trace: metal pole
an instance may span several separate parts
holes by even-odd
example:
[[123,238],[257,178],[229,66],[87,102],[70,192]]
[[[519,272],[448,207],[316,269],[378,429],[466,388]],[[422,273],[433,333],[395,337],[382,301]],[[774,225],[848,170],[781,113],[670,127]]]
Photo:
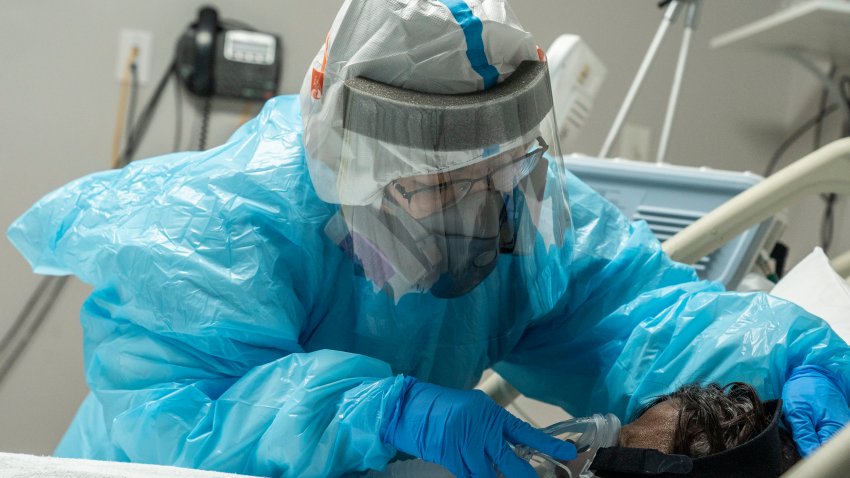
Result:
[[645,77],[670,26],[675,20],[681,5],[681,0],[673,0],[668,6],[666,10],[661,24],[644,58],[636,76],[631,85],[631,86],[600,152],[599,157],[604,158],[608,156],[615,140],[619,134],[624,122],[641,87]]
[[685,20],[685,29],[682,40],[677,64],[663,127],[656,162],[658,164],[664,164],[676,109],[685,70],[690,47],[691,38],[696,26],[700,0],[690,0],[687,13]]

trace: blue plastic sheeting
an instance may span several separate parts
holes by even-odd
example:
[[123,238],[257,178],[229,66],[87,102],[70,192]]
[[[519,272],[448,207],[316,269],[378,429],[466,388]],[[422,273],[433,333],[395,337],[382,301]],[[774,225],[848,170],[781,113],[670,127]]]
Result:
[[791,369],[798,364],[818,364],[840,373],[844,394],[850,397],[850,348],[821,321],[792,304],[763,294],[725,293],[719,284],[699,281],[690,267],[669,261],[644,223],[629,224],[617,209],[572,176],[567,179],[574,228],[562,249],[537,257],[539,277],[525,278],[534,292],[500,289],[521,258],[501,257],[498,270],[466,296],[448,300],[425,294],[406,294],[398,304],[374,288],[322,231],[337,207],[318,200],[306,169],[297,97],[279,97],[268,102],[259,116],[240,128],[227,143],[210,151],[181,153],[136,162],[121,170],[96,173],[73,182],[46,196],[9,228],[9,237],[40,274],[74,274],[95,288],[81,310],[86,378],[92,391],[57,451],[59,455],[165,464],[269,476],[330,476],[384,465],[396,451],[379,440],[379,429],[397,404],[403,374],[445,386],[470,388],[490,365],[528,396],[558,404],[579,416],[608,411],[627,419],[652,397],[693,381],[750,381],[764,398],[777,398]]

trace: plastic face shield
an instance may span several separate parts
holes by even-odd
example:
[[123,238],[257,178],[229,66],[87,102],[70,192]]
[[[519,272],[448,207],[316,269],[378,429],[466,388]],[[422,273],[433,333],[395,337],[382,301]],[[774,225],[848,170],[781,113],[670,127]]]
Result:
[[[430,292],[440,298],[462,297],[490,277],[504,255],[526,258],[510,266],[515,269],[514,280],[537,276],[535,254],[547,254],[564,243],[571,226],[565,191],[564,171],[557,139],[547,67],[543,62],[525,62],[509,77],[488,91],[456,95],[437,95],[409,91],[359,77],[345,82],[344,144],[337,188],[341,211],[326,228],[327,235],[350,255],[377,289],[385,291],[397,300],[408,292]],[[504,282],[491,287],[522,290]]]
[[589,478],[596,476],[589,469],[598,451],[602,448],[616,446],[621,425],[619,419],[611,414],[602,415],[595,414],[590,417],[572,419],[552,425],[542,430],[551,436],[561,440],[573,442],[576,446],[578,454],[575,460],[564,462],[559,461],[533,449],[518,446],[515,451],[519,457],[528,461],[542,478]]

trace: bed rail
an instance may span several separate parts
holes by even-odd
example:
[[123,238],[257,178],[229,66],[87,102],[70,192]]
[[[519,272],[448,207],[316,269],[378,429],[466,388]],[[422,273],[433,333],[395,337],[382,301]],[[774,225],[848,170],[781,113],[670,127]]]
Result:
[[689,264],[713,251],[751,226],[775,214],[800,198],[811,194],[832,193],[850,195],[850,138],[844,138],[826,145],[781,170],[733,198],[663,243],[663,249],[675,260]]

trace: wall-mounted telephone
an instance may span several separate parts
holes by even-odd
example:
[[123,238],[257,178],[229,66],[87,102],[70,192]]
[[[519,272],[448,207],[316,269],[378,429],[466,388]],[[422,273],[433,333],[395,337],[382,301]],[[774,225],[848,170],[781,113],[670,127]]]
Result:
[[250,100],[264,101],[277,94],[281,62],[281,40],[277,35],[240,28],[233,28],[219,22],[217,10],[203,6],[195,23],[189,26],[178,41],[176,59],[176,73],[190,92],[202,97],[224,96]]

